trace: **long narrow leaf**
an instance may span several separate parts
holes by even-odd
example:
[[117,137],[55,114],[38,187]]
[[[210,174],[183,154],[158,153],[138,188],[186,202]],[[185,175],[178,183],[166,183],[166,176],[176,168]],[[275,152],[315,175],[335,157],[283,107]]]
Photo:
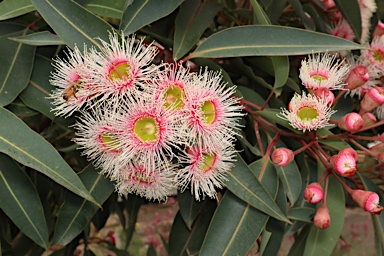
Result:
[[39,245],[46,248],[48,247],[48,231],[44,215],[43,208],[36,190],[29,178],[11,158],[5,155],[0,153],[0,164],[1,162],[0,171],[0,207],[23,233]]
[[4,20],[16,17],[27,13],[35,10],[35,8],[30,1],[31,0],[5,0],[0,3],[0,20]]
[[99,205],[88,192],[79,178],[71,168],[63,159],[52,145],[28,127],[24,122],[7,110],[3,108],[0,108],[0,151],[10,156],[19,162],[36,170],[48,176],[56,182],[82,197]]
[[272,56],[295,55],[310,54],[315,52],[334,51],[342,50],[363,49],[364,46],[336,37],[326,34],[318,33],[290,27],[278,26],[266,26],[250,25],[225,29],[209,37],[198,46],[196,50],[189,55],[189,58],[203,57],[210,58],[227,57],[250,56]]

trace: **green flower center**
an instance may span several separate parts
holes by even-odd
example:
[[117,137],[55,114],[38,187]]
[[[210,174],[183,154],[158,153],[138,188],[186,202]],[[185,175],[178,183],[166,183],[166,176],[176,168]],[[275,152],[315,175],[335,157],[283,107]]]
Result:
[[304,122],[309,122],[314,119],[318,117],[319,115],[316,109],[309,107],[304,107],[300,109],[297,114],[300,119]]
[[108,150],[113,151],[118,151],[120,147],[120,142],[117,136],[109,132],[104,132],[100,137],[101,140],[103,144]]
[[384,60],[384,56],[382,52],[378,50],[375,50],[373,53],[373,57],[376,61],[381,62]]
[[177,110],[182,108],[184,104],[183,100],[184,96],[184,92],[183,91],[180,87],[176,86],[170,86],[166,91],[164,95],[164,104],[163,104],[168,110],[171,106],[172,107]]
[[121,63],[116,65],[110,70],[109,77],[112,81],[122,80],[126,80],[130,79],[131,75],[130,74],[131,67],[126,61],[125,63]]
[[311,77],[311,78],[320,82],[328,80],[326,79],[328,78],[322,75],[317,74],[312,76]]
[[202,167],[203,172],[207,172],[211,170],[214,164],[216,158],[215,154],[211,153],[204,153],[203,156],[203,169]]
[[211,124],[215,121],[216,117],[216,112],[215,105],[210,101],[205,101],[202,106],[201,108],[203,113],[203,117],[206,124]]
[[158,125],[155,119],[151,117],[144,117],[137,120],[134,126],[134,132],[139,139],[144,142],[147,142],[156,141],[158,136]]

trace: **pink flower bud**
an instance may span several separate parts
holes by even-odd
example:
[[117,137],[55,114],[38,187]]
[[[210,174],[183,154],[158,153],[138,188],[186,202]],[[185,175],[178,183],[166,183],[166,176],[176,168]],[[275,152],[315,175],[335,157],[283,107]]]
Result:
[[342,155],[347,154],[353,156],[355,160],[357,160],[357,156],[358,156],[356,151],[352,148],[345,148],[341,150],[340,150],[338,154],[338,155]]
[[349,177],[353,176],[356,172],[356,160],[354,156],[349,154],[339,154],[337,155],[332,157],[331,159],[331,163],[335,171],[340,175],[344,177]]
[[373,38],[375,37],[379,37],[384,34],[384,23],[383,23],[379,21],[377,25],[374,30],[372,37]]
[[322,201],[324,197],[324,193],[322,188],[320,184],[316,182],[313,182],[306,187],[304,191],[304,200],[312,204],[316,204]]
[[334,94],[329,89],[325,88],[320,88],[316,90],[315,90],[314,94],[317,98],[322,99],[326,102],[328,106],[332,105],[333,102],[335,98]]
[[375,154],[379,154],[383,152],[384,152],[384,143],[379,143],[374,146],[370,148],[370,151],[374,153]]
[[366,211],[376,214],[380,214],[380,213],[383,209],[383,207],[379,205],[379,198],[378,194],[374,193],[374,192],[357,189],[352,191],[351,195],[354,201],[362,208]]
[[364,127],[365,127],[375,124],[377,121],[376,117],[371,113],[369,112],[365,112],[365,113],[361,115],[364,121]]
[[384,152],[381,153],[376,156],[376,157],[380,162],[384,163]]
[[347,131],[354,132],[359,131],[364,125],[364,121],[360,115],[357,113],[353,112],[343,116],[339,119],[338,124],[339,128],[340,128]]
[[343,87],[346,89],[353,90],[361,86],[366,83],[369,79],[368,69],[367,67],[363,65],[360,65],[351,70],[348,76],[345,81],[346,85]]
[[360,112],[361,113],[367,112],[371,111],[379,106],[384,103],[384,88],[380,87],[376,87],[371,89],[365,95],[360,104],[361,107]]
[[328,228],[330,225],[330,216],[328,207],[323,203],[317,210],[315,215],[314,218],[314,224],[317,228],[324,229]]
[[294,154],[292,150],[286,148],[280,147],[282,148],[277,148],[272,154],[271,158],[273,163],[279,166],[285,166],[289,164],[294,158]]
[[382,133],[382,134],[378,136],[378,139],[379,141],[384,143],[384,133]]

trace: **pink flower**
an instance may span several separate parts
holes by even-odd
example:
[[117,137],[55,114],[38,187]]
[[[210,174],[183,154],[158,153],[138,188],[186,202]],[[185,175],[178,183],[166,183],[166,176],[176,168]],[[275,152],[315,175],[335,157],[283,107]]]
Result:
[[317,228],[324,229],[328,228],[330,225],[330,223],[331,221],[328,207],[323,203],[317,210],[313,220],[314,224]]
[[339,37],[347,40],[352,41],[355,39],[355,35],[352,29],[349,24],[345,19],[341,19],[336,25],[335,27],[330,29],[331,35]]
[[292,162],[292,161],[294,158],[294,154],[292,150],[285,148],[278,148],[272,153],[271,158],[273,163],[279,166],[285,166]]
[[281,113],[277,116],[289,121],[290,125],[296,129],[304,131],[310,131],[319,129],[324,127],[328,125],[328,121],[330,117],[336,111],[332,111],[325,100],[312,95],[306,95],[304,91],[302,95],[296,93],[289,103],[289,110],[283,109]]
[[343,78],[347,73],[349,69],[349,65],[342,62],[338,62],[335,55],[331,56],[327,53],[323,54],[314,54],[309,56],[308,60],[303,60],[301,63],[300,74],[299,76],[303,84],[307,89],[312,90],[316,90],[320,88],[325,88],[330,90],[335,89],[341,89],[343,86]]
[[335,171],[340,175],[344,177],[349,177],[353,176],[356,172],[357,168],[356,167],[356,159],[354,155],[348,154],[347,153],[341,154],[340,153],[331,157],[331,163]]
[[374,192],[357,189],[352,191],[351,195],[354,201],[362,208],[366,211],[376,214],[380,214],[380,213],[383,209],[383,207],[379,205],[379,198],[378,194],[374,193]]
[[343,116],[338,120],[338,124],[339,128],[347,131],[354,132],[359,131],[364,125],[364,121],[361,116],[357,113],[352,112]]
[[316,204],[320,202],[324,199],[324,192],[320,184],[316,182],[313,182],[306,187],[304,191],[304,200],[312,204]]
[[201,197],[204,199],[206,195],[211,198],[217,198],[217,193],[215,188],[223,188],[226,180],[226,173],[230,171],[233,166],[233,157],[235,152],[232,147],[226,147],[227,143],[223,141],[223,144],[218,144],[213,147],[206,147],[202,148],[198,146],[187,147],[186,156],[182,158],[182,163],[186,164],[186,167],[178,171],[175,179],[179,187],[182,191],[186,189],[186,187],[190,185],[191,189],[191,193],[195,196],[195,199],[199,201]]
[[383,72],[384,68],[384,36],[379,36],[381,37],[374,37],[370,45],[369,49],[365,50],[361,50],[361,56],[364,60],[370,64],[370,69],[374,72]]

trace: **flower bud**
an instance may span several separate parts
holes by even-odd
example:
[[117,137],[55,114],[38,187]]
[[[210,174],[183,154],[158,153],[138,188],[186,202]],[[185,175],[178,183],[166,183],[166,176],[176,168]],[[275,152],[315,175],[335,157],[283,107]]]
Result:
[[373,33],[372,38],[377,37],[379,37],[383,35],[384,33],[384,23],[383,23],[380,21],[379,21],[375,28]]
[[306,187],[304,191],[304,200],[312,204],[316,204],[322,201],[324,197],[324,193],[322,188],[320,184],[316,182],[313,182]]
[[364,121],[360,115],[357,113],[353,112],[343,116],[339,119],[338,124],[339,128],[347,131],[354,132],[359,131],[364,125]]
[[344,177],[349,177],[353,176],[356,172],[356,162],[357,154],[355,159],[355,156],[348,154],[340,154],[340,153],[337,155],[332,157],[331,159],[331,163],[335,171],[340,175]]
[[371,152],[375,154],[379,154],[383,152],[384,152],[384,143],[380,142],[375,145],[369,148]]
[[384,152],[381,153],[376,156],[376,157],[380,162],[384,163]]
[[314,224],[317,228],[324,229],[328,228],[330,225],[330,216],[328,207],[323,203],[317,210],[313,220]]
[[333,92],[326,88],[320,88],[314,91],[314,95],[318,98],[323,100],[328,104],[326,105],[330,106],[332,105],[335,98]]
[[346,89],[353,90],[361,86],[366,83],[369,79],[368,69],[367,67],[363,65],[360,65],[351,70],[348,76],[345,81],[346,85],[343,87]]
[[338,155],[341,155],[348,154],[354,157],[355,160],[357,160],[357,156],[358,156],[356,151],[352,148],[348,148],[350,147],[346,148],[345,148],[339,151]]
[[384,143],[384,133],[382,133],[382,134],[378,136],[378,140],[383,143]]
[[380,214],[380,213],[383,209],[383,207],[379,205],[379,198],[378,194],[374,193],[374,192],[357,189],[352,191],[351,195],[353,199],[360,207],[366,211],[376,214]]
[[360,104],[361,110],[360,108],[360,113],[363,113],[371,111],[379,106],[384,103],[384,88],[380,87],[374,87],[376,88],[371,88],[364,96]]
[[272,154],[271,158],[273,163],[279,166],[285,166],[289,164],[294,158],[294,154],[292,150],[286,148],[280,147],[282,148],[277,148]]
[[370,112],[366,112],[360,116],[363,118],[364,122],[364,127],[365,127],[375,124],[377,121],[376,117],[371,113]]

